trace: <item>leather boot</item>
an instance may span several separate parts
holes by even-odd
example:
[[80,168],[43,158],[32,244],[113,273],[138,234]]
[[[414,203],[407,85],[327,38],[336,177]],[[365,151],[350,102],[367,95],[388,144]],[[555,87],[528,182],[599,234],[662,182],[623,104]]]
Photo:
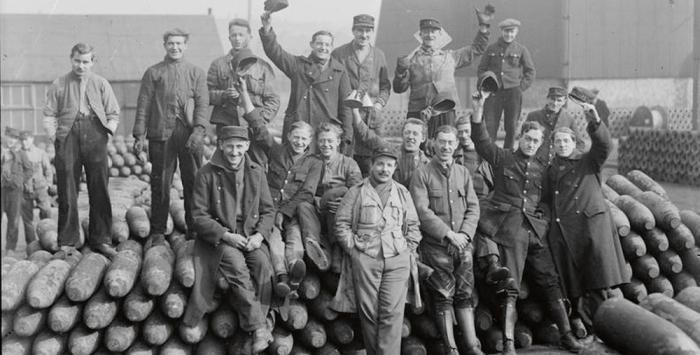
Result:
[[459,355],[454,335],[453,322],[452,312],[448,310],[442,311],[437,311],[437,324],[445,346],[445,355]]
[[516,297],[510,297],[510,296],[505,299],[503,306],[503,348],[502,355],[516,355],[514,340],[514,330],[515,324],[517,320],[516,303]]
[[287,274],[281,274],[276,276],[276,282],[274,287],[274,291],[277,296],[283,298],[285,297],[290,293],[291,289],[289,285],[289,279]]
[[498,256],[492,254],[485,257],[487,261],[487,270],[485,278],[488,284],[495,284],[510,277],[511,277],[510,271],[508,268],[501,266],[499,260]]
[[565,349],[571,352],[576,353],[580,352],[585,346],[579,342],[573,334],[566,309],[563,298],[553,301],[549,301],[550,315],[560,331],[560,346]]
[[475,325],[474,307],[466,307],[464,308],[455,308],[456,317],[459,325],[465,347],[465,351],[464,354],[469,355],[485,355],[481,350],[481,345],[476,334]]
[[306,266],[303,260],[299,259],[294,262],[289,268],[288,277],[289,275],[289,285],[292,291],[297,290],[306,273]]

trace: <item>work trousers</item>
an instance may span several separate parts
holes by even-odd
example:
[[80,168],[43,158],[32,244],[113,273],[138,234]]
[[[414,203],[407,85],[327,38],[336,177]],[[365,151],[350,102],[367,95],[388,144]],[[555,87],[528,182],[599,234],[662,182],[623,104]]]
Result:
[[401,351],[401,337],[406,299],[410,274],[410,257],[408,251],[390,258],[384,258],[381,252],[375,259],[353,248],[350,255],[352,266],[352,273],[355,295],[358,309],[365,348],[368,355],[383,355],[388,354],[399,355]]
[[[294,264],[297,260],[302,260],[304,255],[304,245],[302,239],[302,231],[301,226],[297,217],[290,218],[285,216],[283,223],[283,232],[274,226],[268,241],[270,245],[271,260],[275,275],[287,274],[290,266]],[[281,236],[284,232],[284,237]]]
[[[2,211],[7,215],[6,236],[6,250],[14,251],[17,245],[19,229],[20,210],[22,198],[22,188],[1,187],[2,195],[0,195]],[[27,237],[26,230],[25,232],[25,240]],[[27,240],[27,244],[32,241]]]
[[58,226],[58,246],[78,246],[80,234],[80,225],[77,200],[82,169],[85,170],[89,202],[89,233],[85,236],[86,242],[89,246],[105,243],[111,244],[112,211],[108,187],[109,172],[107,146],[108,138],[108,131],[95,115],[87,116],[79,113],[76,118],[67,136],[63,138],[57,138],[54,144],[56,153],[55,160],[59,211]]
[[451,245],[445,246],[437,245],[432,243],[424,242],[420,244],[419,249],[422,261],[426,264],[434,269],[434,271],[429,278],[427,283],[433,292],[433,299],[436,312],[451,310],[453,306],[457,308],[474,307],[473,297],[474,281],[472,247],[471,243],[462,251]]
[[[428,131],[427,139],[435,138],[437,129],[441,126],[446,125],[455,126],[456,118],[456,114],[455,110],[451,110],[432,117],[427,123]],[[415,118],[422,119],[421,116],[420,111],[414,111],[409,113],[408,111],[407,118]]]
[[[545,299],[549,301],[561,299],[563,297],[559,282],[559,278],[551,253],[544,240],[539,238],[529,226],[528,222],[524,219],[522,227],[526,232],[528,237],[526,242],[516,241],[512,246],[498,245],[502,265],[510,269],[511,274],[515,281],[515,287],[519,287],[521,283],[524,271],[527,266],[528,280],[532,282],[533,286],[542,291]],[[509,289],[505,291],[512,296],[517,295],[519,289]]]
[[486,100],[484,104],[483,114],[489,136],[495,141],[497,138],[497,134],[500,124],[501,116],[503,116],[504,126],[506,134],[503,149],[512,149],[515,142],[516,131],[516,126],[520,116],[522,107],[522,92],[519,86],[514,88],[503,89],[491,94]]
[[30,194],[26,193],[23,195],[21,211],[21,216],[24,228],[25,238],[28,243],[36,239],[35,235],[34,218],[34,210],[35,202],[40,211],[40,219],[49,218],[51,211],[51,205],[47,187],[37,190]]
[[264,326],[272,295],[272,270],[266,245],[263,244],[260,248],[249,252],[240,250],[229,245],[223,244],[223,255],[219,265],[219,270],[228,282],[232,300],[232,304],[239,317],[239,327],[245,331],[253,331]]
[[180,167],[180,175],[184,191],[185,218],[188,230],[191,231],[193,223],[192,216],[193,190],[196,174],[202,163],[201,155],[188,152],[185,146],[191,132],[181,121],[177,120],[171,136],[166,140],[149,140],[149,158],[152,164],[151,184],[151,234],[165,234],[170,205],[170,191],[174,173],[178,167],[178,160]]

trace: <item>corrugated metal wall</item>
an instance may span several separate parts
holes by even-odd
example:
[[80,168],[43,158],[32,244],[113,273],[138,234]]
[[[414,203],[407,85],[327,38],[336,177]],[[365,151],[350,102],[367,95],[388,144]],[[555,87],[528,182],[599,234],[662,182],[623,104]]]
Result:
[[[490,0],[496,8],[496,16],[493,22],[491,40],[495,41],[500,33],[496,25],[501,20],[511,17],[519,19],[523,24],[517,40],[528,47],[532,53],[536,64],[538,78],[548,79],[643,78],[672,78],[692,76],[693,0]],[[407,53],[418,45],[411,35],[418,29],[419,18],[434,17],[439,19],[454,39],[448,48],[456,48],[470,43],[477,28],[473,6],[483,7],[486,2],[469,2],[462,0],[384,0],[382,4],[377,36],[377,46],[385,50],[392,72],[397,57]],[[458,71],[457,75],[474,76],[476,63],[467,70]]]
[[568,72],[571,79],[603,78],[675,78],[692,76],[693,0],[565,0],[564,7],[569,6],[568,39],[570,50],[570,67]]

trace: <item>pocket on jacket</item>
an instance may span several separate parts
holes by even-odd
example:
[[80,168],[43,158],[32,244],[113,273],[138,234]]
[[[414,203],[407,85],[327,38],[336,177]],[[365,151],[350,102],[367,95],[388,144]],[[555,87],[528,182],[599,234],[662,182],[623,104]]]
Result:
[[508,62],[511,66],[517,67],[518,66],[519,66],[521,56],[518,54],[510,54],[507,56]]
[[589,206],[584,209],[583,212],[586,217],[591,217],[598,214],[602,213],[606,211],[606,207],[601,205],[592,205],[594,206]]
[[407,243],[405,238],[401,231],[396,230],[392,232],[394,246],[399,253],[400,253],[407,249]]
[[381,212],[377,205],[371,204],[360,205],[360,217],[358,223],[366,225],[375,225],[379,221]]
[[442,214],[446,213],[444,197],[444,192],[440,189],[429,189],[428,193],[430,206],[432,207],[433,211],[437,214]]

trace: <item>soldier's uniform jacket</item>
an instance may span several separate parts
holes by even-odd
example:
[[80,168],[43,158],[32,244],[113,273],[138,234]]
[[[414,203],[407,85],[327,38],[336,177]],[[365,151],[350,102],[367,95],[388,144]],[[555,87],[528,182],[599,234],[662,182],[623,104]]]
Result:
[[[290,218],[296,215],[297,205],[302,202],[307,202],[313,205],[315,193],[320,181],[324,163],[308,149],[301,157],[294,161],[292,149],[288,143],[280,144],[276,142],[262,119],[257,116],[257,118],[247,118],[250,125],[251,139],[251,149],[254,144],[267,154],[268,166],[267,178],[273,201],[279,212]],[[255,110],[249,114],[256,115],[259,110]]]
[[543,142],[537,152],[537,156],[543,161],[550,163],[555,156],[553,144],[553,140],[550,134],[556,129],[562,127],[568,127],[577,134],[576,148],[581,152],[589,151],[590,145],[589,135],[576,124],[576,120],[572,112],[566,107],[562,107],[558,113],[546,109],[546,107],[542,109],[530,112],[527,116],[526,121],[532,121],[537,122],[545,128],[543,138]]
[[481,216],[479,220],[478,230],[497,243],[507,246],[513,246],[517,243],[528,243],[528,234],[523,232],[521,228],[523,221],[527,220],[532,229],[539,238],[544,238],[547,231],[547,221],[543,218],[540,203],[543,176],[546,164],[535,157],[528,157],[519,150],[513,151],[500,148],[490,139],[483,124],[472,123],[472,139],[480,156],[492,166],[494,173],[494,190],[491,196],[481,202]]
[[421,225],[421,229],[428,238],[423,239],[423,243],[431,243],[446,247],[450,242],[444,238],[449,231],[463,233],[473,239],[479,218],[479,202],[473,187],[471,176],[467,168],[454,162],[448,167],[444,167],[438,158],[433,158],[430,163],[422,167],[413,175],[410,186],[410,190],[416,206]]
[[491,166],[486,162],[481,159],[475,151],[466,150],[461,144],[455,151],[453,156],[455,163],[466,167],[469,171],[472,178],[474,190],[479,200],[485,199],[493,188],[493,172]]
[[32,167],[32,175],[30,183],[33,191],[48,188],[49,185],[53,183],[53,175],[52,166],[48,154],[43,150],[33,145],[29,150],[24,151]]
[[277,114],[280,104],[279,95],[274,92],[272,85],[274,74],[270,65],[260,58],[254,56],[249,50],[241,50],[237,51],[231,50],[228,54],[213,61],[208,71],[207,78],[207,84],[209,91],[209,101],[213,108],[210,121],[212,124],[231,125],[242,125],[244,120],[239,118],[238,105],[227,101],[224,95],[225,90],[233,86],[238,79],[238,75],[232,71],[233,67],[232,61],[238,62],[243,59],[250,57],[257,58],[257,62],[250,67],[246,74],[246,81],[249,95],[254,106],[261,109],[260,115],[266,122],[270,122]]
[[534,80],[536,71],[534,65],[530,52],[525,46],[515,41],[507,43],[501,37],[495,42],[487,47],[481,59],[478,69],[478,74],[480,78],[486,71],[491,71],[495,73],[503,89],[518,87],[523,91],[530,87]]
[[25,152],[20,149],[16,150],[11,150],[3,147],[2,152],[2,167],[1,184],[2,188],[25,190],[25,184],[30,181],[32,173],[32,166]]
[[[602,167],[612,148],[612,143],[609,132],[605,124],[589,123],[588,128],[592,141],[591,151],[585,153],[575,152],[568,158],[556,157],[546,171],[543,194],[543,202],[548,204],[552,212],[552,226],[549,231],[549,238],[563,239],[568,251],[565,255],[553,254],[555,261],[559,258],[570,258],[577,270],[559,270],[563,280],[580,280],[580,286],[565,282],[565,289],[574,296],[581,295],[582,289],[595,289],[611,287],[629,281],[623,270],[625,262],[617,234],[601,190],[601,174]],[[584,268],[587,272],[578,272]]]
[[430,49],[422,48],[412,57],[408,68],[397,66],[393,82],[393,88],[396,93],[402,93],[410,88],[408,111],[413,112],[421,111],[432,104],[438,93],[448,94],[458,107],[459,101],[454,75],[455,69],[461,68],[470,65],[475,56],[481,55],[488,42],[488,34],[478,31],[471,46],[466,46],[456,50]]
[[285,124],[297,121],[304,121],[317,128],[321,122],[332,122],[343,128],[343,143],[351,146],[353,139],[352,114],[350,108],[343,106],[343,101],[351,91],[349,79],[341,62],[331,57],[326,67],[322,70],[310,57],[296,56],[286,52],[278,43],[273,29],[266,33],[262,27],[259,32],[265,53],[276,66],[291,79],[291,89],[288,106],[285,115]]

